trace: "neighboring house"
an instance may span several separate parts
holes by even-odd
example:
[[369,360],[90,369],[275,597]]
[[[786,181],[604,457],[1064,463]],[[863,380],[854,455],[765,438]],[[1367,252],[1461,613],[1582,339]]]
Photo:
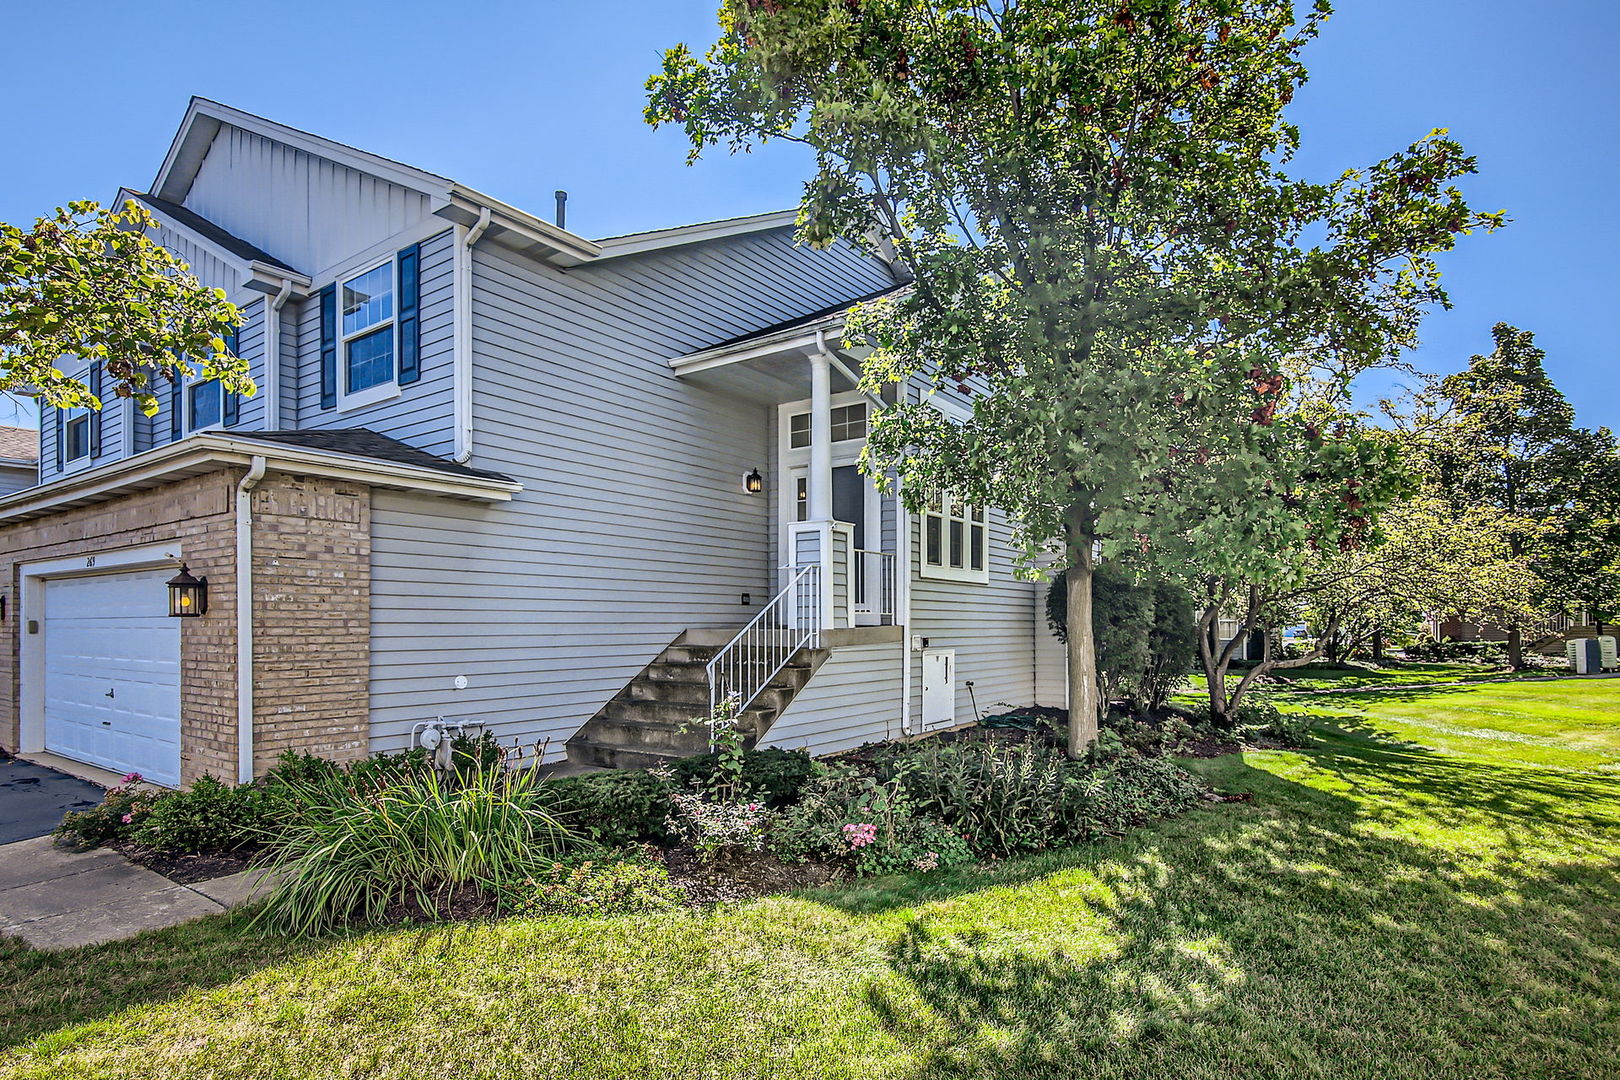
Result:
[[38,430],[8,426],[0,426],[0,497],[33,486],[38,482],[39,448]]
[[[1614,625],[1606,622],[1599,624],[1590,612],[1578,611],[1571,614],[1550,616],[1526,629],[1523,635],[1526,647],[1547,655],[1563,655],[1566,641],[1591,638],[1614,633]],[[1508,629],[1497,624],[1471,622],[1449,617],[1431,616],[1427,620],[1428,632],[1438,641],[1472,642],[1476,641],[1505,642],[1509,638]]]
[[[999,704],[1063,700],[1062,655],[1041,617],[1040,586],[1016,579],[1004,515],[946,498],[913,515],[855,468],[876,403],[854,390],[861,352],[841,348],[842,315],[854,302],[904,285],[888,262],[841,244],[820,251],[795,243],[792,211],[590,241],[451,180],[197,98],[148,193],[123,191],[152,210],[159,239],[244,310],[234,348],[249,362],[260,393],[240,400],[201,380],[172,386],[153,418],[118,400],[99,414],[45,412],[40,486],[0,499],[0,584],[15,614],[0,624],[0,743],[177,784],[206,773],[248,778],[289,749],[342,758],[403,749],[438,717],[478,720],[507,743],[544,744],[582,764],[636,764],[705,748],[705,734],[681,729],[710,708],[712,659],[719,693],[751,697],[741,722],[758,742],[826,752],[966,721]],[[167,616],[166,584],[182,562],[207,583],[207,612],[197,619]]]

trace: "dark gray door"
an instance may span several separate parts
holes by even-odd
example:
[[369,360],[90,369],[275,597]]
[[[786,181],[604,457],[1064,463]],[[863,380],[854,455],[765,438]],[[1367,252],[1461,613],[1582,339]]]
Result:
[[865,549],[866,481],[855,465],[833,468],[833,519],[854,525],[853,544],[856,549]]

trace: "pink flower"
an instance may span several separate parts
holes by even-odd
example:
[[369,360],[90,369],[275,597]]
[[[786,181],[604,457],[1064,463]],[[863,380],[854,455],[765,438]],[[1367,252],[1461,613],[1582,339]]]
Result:
[[746,807],[750,813],[756,813],[759,809],[759,805],[755,803],[751,803]]
[[122,777],[121,783],[126,784],[138,783],[142,781],[143,777],[137,772],[130,772]]
[[122,815],[121,821],[126,824],[132,823],[133,818],[132,814],[125,813],[127,814]]

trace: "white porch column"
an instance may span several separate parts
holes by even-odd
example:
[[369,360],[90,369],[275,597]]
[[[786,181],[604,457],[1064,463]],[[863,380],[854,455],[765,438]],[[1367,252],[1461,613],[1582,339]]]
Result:
[[810,421],[810,457],[807,480],[808,490],[808,521],[830,521],[833,516],[831,446],[830,362],[826,354],[818,350],[810,355],[812,395]]

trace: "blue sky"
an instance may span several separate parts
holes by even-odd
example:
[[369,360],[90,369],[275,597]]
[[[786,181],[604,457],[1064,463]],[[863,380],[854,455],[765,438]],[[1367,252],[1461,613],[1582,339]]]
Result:
[[[571,191],[569,227],[594,237],[792,206],[809,165],[803,149],[784,145],[686,167],[679,133],[651,131],[640,118],[643,82],[668,44],[711,40],[715,0],[612,0],[596,4],[395,2],[347,5],[291,1],[269,7],[215,4],[79,5],[8,4],[0,28],[9,48],[0,75],[1,219],[20,225],[72,198],[110,199],[120,185],[149,185],[191,94],[199,94],[444,174],[546,216],[556,187]],[[1580,423],[1620,427],[1613,320],[1620,218],[1607,203],[1620,185],[1620,99],[1611,80],[1620,5],[1593,0],[1340,0],[1341,10],[1306,56],[1313,75],[1291,110],[1306,139],[1297,170],[1320,180],[1374,160],[1444,125],[1480,160],[1481,174],[1466,186],[1477,206],[1508,210],[1514,224],[1493,236],[1468,238],[1442,264],[1456,309],[1429,317],[1416,361],[1430,371],[1455,371],[1472,352],[1488,351],[1491,324],[1504,320],[1536,332],[1554,378],[1575,403]]]

